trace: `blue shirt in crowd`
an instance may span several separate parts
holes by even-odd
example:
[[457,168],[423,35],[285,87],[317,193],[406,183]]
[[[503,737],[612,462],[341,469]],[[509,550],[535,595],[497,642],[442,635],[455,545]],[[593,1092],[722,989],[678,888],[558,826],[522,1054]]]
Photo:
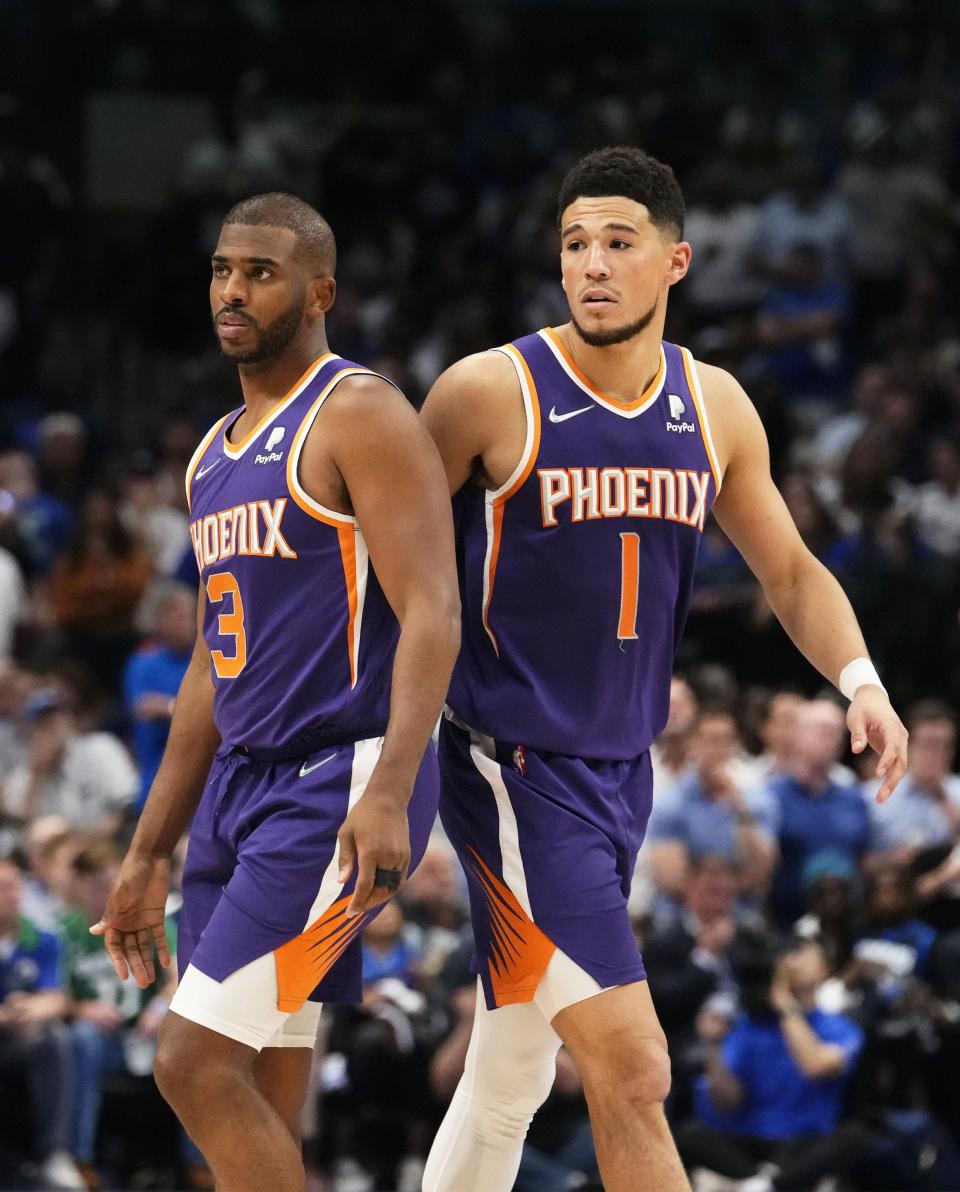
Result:
[[[682,777],[667,791],[655,800],[646,837],[653,841],[677,840],[684,844],[691,861],[707,854],[715,854],[732,861],[737,859],[737,826],[734,812],[727,802],[711,799],[706,792],[698,774],[694,772]],[[765,789],[747,793],[743,800],[756,819],[756,827],[774,840],[779,817],[772,797]]]
[[773,799],[774,817],[774,833],[779,843],[780,861],[774,875],[772,898],[774,914],[780,924],[789,925],[802,916],[806,908],[802,877],[805,864],[813,855],[826,849],[834,849],[846,854],[856,863],[868,847],[870,836],[869,812],[859,789],[830,783],[821,794],[812,794],[790,775],[781,775],[769,783],[766,789]]
[[62,948],[58,937],[51,933],[38,930],[29,920],[21,918],[17,935],[13,940],[0,940],[0,1005],[13,992],[33,993],[41,991],[62,989],[61,970]]
[[189,663],[190,653],[177,654],[163,645],[148,644],[135,652],[128,661],[124,677],[125,703],[133,724],[133,743],[141,777],[141,789],[138,802],[138,811],[142,808],[159,765],[169,732],[169,721],[137,719],[136,704],[146,694],[160,694],[175,698]]
[[[896,796],[879,805],[874,798],[881,782],[873,781],[862,788],[867,803],[871,825],[870,851],[889,851],[905,846],[921,849],[937,845],[952,843],[954,835],[953,824],[940,800],[917,785],[909,772],[897,787]],[[948,775],[943,785],[943,798],[955,807],[960,807],[960,776]]]
[[779,1020],[772,1015],[754,1019],[744,1014],[736,1020],[722,1046],[722,1060],[745,1089],[745,1098],[739,1109],[729,1114],[720,1114],[714,1109],[707,1093],[705,1078],[700,1078],[696,1094],[696,1112],[706,1122],[733,1134],[772,1140],[793,1139],[829,1133],[836,1129],[842,1112],[846,1088],[864,1043],[863,1032],[853,1021],[841,1015],[814,1010],[806,1015],[807,1023],[822,1041],[839,1046],[845,1054],[844,1071],[836,1078],[814,1081],[803,1075],[790,1054]]

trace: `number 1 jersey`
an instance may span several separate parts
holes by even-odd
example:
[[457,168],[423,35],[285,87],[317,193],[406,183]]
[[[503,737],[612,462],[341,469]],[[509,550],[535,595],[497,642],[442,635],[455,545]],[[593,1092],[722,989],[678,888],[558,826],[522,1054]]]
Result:
[[495,492],[468,485],[455,498],[463,619],[462,646],[447,702],[467,725],[497,739],[543,751],[610,760],[629,759],[645,751],[666,722],[673,662],[686,617],[704,522],[719,488],[720,478],[694,362],[688,350],[663,342],[658,370],[649,387],[628,405],[602,394],[578,369],[555,330],[546,329],[501,348],[516,368],[526,413],[527,435],[523,455],[513,475]]
[[298,468],[304,441],[324,401],[344,377],[370,371],[329,353],[315,361],[286,397],[239,442],[228,437],[242,410],[232,411],[206,434],[189,465],[186,480],[193,548],[206,596],[203,635],[210,650],[215,691],[214,720],[225,744],[284,754],[306,753],[329,744],[382,736],[387,722],[392,665],[399,628],[369,563],[363,536],[356,518],[324,507],[309,496],[299,483]]

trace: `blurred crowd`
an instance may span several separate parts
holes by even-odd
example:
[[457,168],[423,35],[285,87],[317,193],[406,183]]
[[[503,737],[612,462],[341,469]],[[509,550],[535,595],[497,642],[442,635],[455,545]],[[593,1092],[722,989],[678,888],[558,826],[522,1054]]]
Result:
[[[451,360],[566,318],[558,277],[554,202],[559,177],[577,154],[605,143],[634,142],[673,164],[687,196],[692,273],[671,295],[667,335],[740,379],[764,417],[774,475],[805,540],[850,594],[879,669],[912,730],[910,775],[890,802],[877,806],[870,758],[847,755],[842,713],[778,627],[745,564],[715,524],[708,525],[667,728],[656,746],[656,801],[631,905],[675,1065],[670,1114],[688,1166],[752,1191],[813,1187],[826,1175],[866,1189],[960,1187],[960,1112],[949,1088],[960,1036],[960,778],[954,773],[960,684],[960,303],[951,279],[960,265],[958,8],[935,0],[861,0],[861,4],[596,4],[580,38],[569,33],[583,11],[557,4],[366,3],[362,40],[353,10],[262,0],[54,0],[0,4],[0,42],[10,49],[0,110],[0,1186],[205,1185],[205,1168],[152,1089],[149,1061],[174,977],[143,993],[120,984],[87,927],[96,917],[158,763],[195,631],[196,579],[181,481],[200,434],[239,398],[235,379],[217,356],[207,318],[206,265],[222,214],[238,197],[287,188],[316,203],[335,227],[341,248],[331,345],[393,377],[416,405]],[[327,1014],[306,1131],[313,1179],[336,1192],[418,1187],[419,1165],[462,1068],[474,1004],[463,880],[441,836],[411,883],[366,934],[364,1005]],[[576,1073],[561,1052],[556,1089],[532,1127],[517,1189],[548,1192],[595,1183],[592,1141]],[[137,175],[144,141],[171,163],[165,185],[132,191],[102,178],[104,142],[120,176]],[[73,104],[41,83],[51,72],[71,79]]]

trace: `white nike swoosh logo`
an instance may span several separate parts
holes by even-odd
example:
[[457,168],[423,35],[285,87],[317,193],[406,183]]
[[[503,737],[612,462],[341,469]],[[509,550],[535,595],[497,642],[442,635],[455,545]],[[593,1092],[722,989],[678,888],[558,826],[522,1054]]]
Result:
[[206,467],[197,470],[195,477],[196,480],[201,478],[210,471],[221,461],[222,457],[219,457]]
[[554,423],[560,423],[596,408],[592,405],[588,407],[582,407],[573,411],[561,414],[557,413],[555,407],[551,407],[549,414],[549,420]]
[[326,764],[338,755],[333,754],[309,767],[304,762],[301,766],[299,773],[299,777],[304,777],[306,776],[318,768]]

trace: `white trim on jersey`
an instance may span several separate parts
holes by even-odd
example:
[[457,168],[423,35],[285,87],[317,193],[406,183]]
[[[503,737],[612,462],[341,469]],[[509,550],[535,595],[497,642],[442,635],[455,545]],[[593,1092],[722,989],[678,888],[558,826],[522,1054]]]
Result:
[[714,501],[719,493],[722,482],[722,476],[719,471],[719,460],[712,437],[707,409],[694,357],[688,348],[680,346],[680,350],[687,363],[687,370],[694,384],[699,416],[702,425],[701,430],[706,443],[712,470],[715,461],[716,465],[715,483],[717,490],[714,496]]
[[331,352],[320,357],[286,398],[281,401],[244,439],[240,446],[231,445],[224,433],[223,440],[224,453],[230,460],[238,460],[257,442],[263,433],[274,424],[279,415],[293,403],[313,380],[321,368],[340,358]]
[[302,451],[310,430],[321,408],[339,382],[350,375],[377,375],[362,367],[343,368],[337,372],[313,401],[309,410],[295,431],[287,471],[288,484],[295,492],[297,502],[305,505],[325,519],[351,526],[357,526],[356,517],[329,508],[317,501],[306,492],[299,480],[299,464]]
[[495,490],[488,490],[487,495],[490,500],[495,500],[507,493],[520,477],[528,464],[535,437],[535,422],[532,405],[533,400],[522,364],[517,358],[519,352],[511,346],[491,349],[504,355],[511,361],[519,379],[526,421],[526,435],[522,455],[515,468],[505,483]]
[[589,387],[576,375],[550,335],[544,329],[537,333],[546,344],[569,378],[589,397],[598,405],[622,418],[633,419],[644,413],[656,403],[663,389],[666,379],[666,360],[662,345],[660,349],[660,364],[658,370],[660,374],[660,381],[647,401],[635,409],[628,409],[607,400],[595,390]]
[[354,613],[352,651],[353,655],[352,673],[354,677],[352,686],[355,686],[360,674],[359,663],[361,633],[365,599],[369,572],[369,555],[363,535],[358,525],[355,532],[356,607]]

